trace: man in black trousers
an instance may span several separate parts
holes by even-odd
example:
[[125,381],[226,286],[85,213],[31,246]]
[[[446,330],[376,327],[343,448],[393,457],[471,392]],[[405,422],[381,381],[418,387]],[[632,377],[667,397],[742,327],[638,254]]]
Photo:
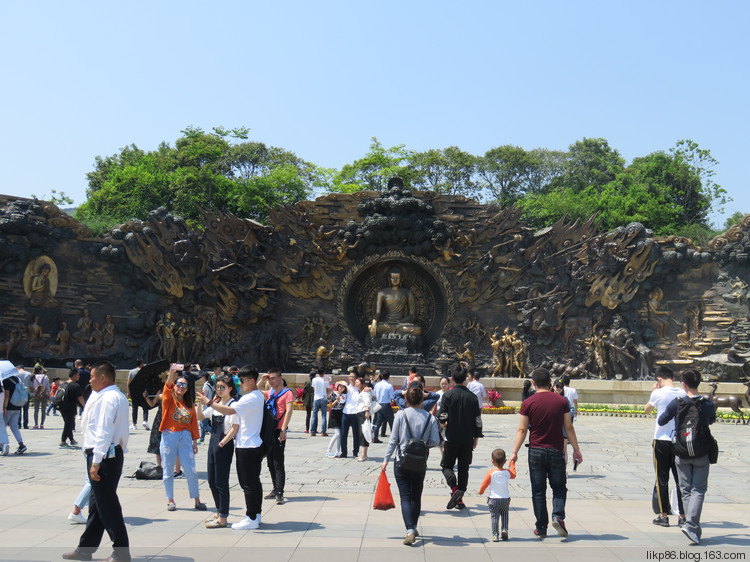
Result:
[[92,392],[84,410],[82,426],[84,434],[83,443],[92,491],[86,528],[80,538],[78,547],[73,551],[62,555],[65,560],[92,560],[92,555],[97,549],[106,530],[113,543],[113,552],[109,560],[130,561],[129,540],[117,492],[117,487],[122,473],[124,454],[127,450],[129,431],[128,423],[129,411],[128,401],[115,384],[115,370],[111,363],[104,361],[93,366],[90,381]]
[[[445,433],[445,440],[441,465],[446,482],[451,490],[451,497],[447,505],[447,509],[457,508],[462,510],[465,506],[462,498],[467,489],[469,468],[478,440],[482,435],[481,411],[476,397],[464,384],[467,377],[467,370],[457,363],[452,370],[453,388],[444,393],[437,419],[441,423],[447,423]],[[453,469],[457,462],[457,476]]]

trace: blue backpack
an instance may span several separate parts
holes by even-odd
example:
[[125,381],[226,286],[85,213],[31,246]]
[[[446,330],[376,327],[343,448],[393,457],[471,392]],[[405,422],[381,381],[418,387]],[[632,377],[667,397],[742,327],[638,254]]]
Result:
[[24,405],[28,402],[29,398],[29,394],[25,384],[17,377],[13,376],[15,387],[13,392],[9,400],[12,405],[20,407]]
[[263,455],[266,456],[271,450],[273,446],[274,434],[276,428],[278,424],[278,419],[276,418],[277,410],[276,405],[279,398],[288,392],[292,389],[286,388],[278,394],[271,393],[269,399],[265,402],[263,410],[263,416],[260,434],[261,439],[263,443],[262,447]]

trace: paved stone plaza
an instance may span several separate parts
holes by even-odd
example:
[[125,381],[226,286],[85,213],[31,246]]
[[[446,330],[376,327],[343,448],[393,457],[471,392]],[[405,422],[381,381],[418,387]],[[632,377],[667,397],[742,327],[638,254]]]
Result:
[[[294,412],[287,451],[287,504],[264,503],[262,529],[255,531],[207,530],[202,523],[207,514],[193,510],[184,479],[176,479],[177,512],[168,512],[161,482],[122,478],[119,491],[135,559],[165,561],[304,560],[381,560],[394,554],[401,560],[456,560],[457,555],[472,560],[671,560],[750,559],[750,427],[725,424],[712,426],[721,448],[719,464],[712,467],[703,520],[704,531],[702,545],[692,547],[677,527],[663,528],[652,525],[651,499],[654,477],[651,456],[652,419],[580,416],[576,425],[585,461],[576,472],[569,471],[567,513],[568,539],[562,540],[553,534],[542,542],[533,537],[534,519],[531,504],[525,449],[521,452],[518,478],[511,482],[510,542],[490,543],[490,520],[485,500],[476,493],[493,447],[511,449],[518,415],[485,415],[485,438],[481,440],[472,464],[466,511],[445,511],[448,493],[438,466],[438,453],[430,459],[417,544],[411,548],[401,545],[404,533],[391,466],[388,471],[398,509],[382,512],[372,510],[373,493],[385,445],[372,445],[369,462],[325,458],[326,437],[309,437],[302,432],[305,412]],[[80,450],[58,450],[62,422],[60,417],[48,418],[46,429],[22,431],[29,452],[22,456],[0,457],[0,560],[57,560],[76,545],[83,526],[70,524],[66,519],[84,479],[84,461]],[[123,474],[132,475],[141,460],[154,460],[146,453],[148,432],[140,428],[132,432]],[[211,508],[213,503],[205,479],[206,447],[202,445],[197,459],[202,498]],[[243,499],[233,474],[231,523],[244,515]],[[111,553],[107,536],[94,559],[103,559]],[[263,481],[265,491],[270,490],[270,479],[264,466]]]

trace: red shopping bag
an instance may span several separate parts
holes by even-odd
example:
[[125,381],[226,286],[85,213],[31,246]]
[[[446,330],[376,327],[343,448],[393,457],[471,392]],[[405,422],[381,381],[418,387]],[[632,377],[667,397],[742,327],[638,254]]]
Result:
[[390,490],[391,486],[387,478],[385,470],[382,469],[375,492],[375,498],[373,508],[376,510],[386,510],[395,508],[393,497]]

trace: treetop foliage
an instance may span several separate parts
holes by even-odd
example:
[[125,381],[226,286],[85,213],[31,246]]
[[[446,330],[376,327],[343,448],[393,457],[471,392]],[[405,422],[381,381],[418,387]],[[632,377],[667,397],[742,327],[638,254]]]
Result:
[[187,127],[173,147],[163,142],[155,151],[143,151],[132,143],[113,156],[95,158],[94,170],[88,173],[87,201],[77,210],[77,217],[100,232],[131,218],[145,219],[149,211],[161,206],[190,220],[199,218],[198,207],[224,210],[262,221],[272,205],[297,203],[318,191],[351,193],[361,190],[385,191],[390,177],[401,176],[407,188],[462,195],[503,206],[517,205],[532,227],[548,226],[566,214],[570,220],[585,219],[597,213],[602,227],[608,229],[637,220],[660,235],[700,230],[710,236],[709,213],[719,211],[728,200],[725,190],[713,181],[716,159],[692,140],[680,140],[672,148],[632,159],[630,164],[603,138],[585,138],[571,144],[566,152],[538,148],[530,150],[511,145],[494,146],[481,155],[473,155],[455,146],[414,152],[402,144],[387,148],[373,136],[368,153],[338,170],[321,168],[300,158],[290,151],[248,139],[248,128],[225,129],[217,126],[210,134],[197,127]]

